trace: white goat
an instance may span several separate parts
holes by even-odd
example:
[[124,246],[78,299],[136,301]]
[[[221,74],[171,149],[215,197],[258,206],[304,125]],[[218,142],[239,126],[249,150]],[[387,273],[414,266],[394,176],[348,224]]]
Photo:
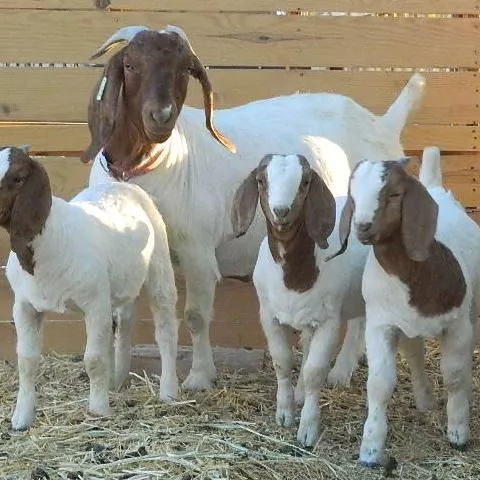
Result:
[[[334,198],[323,180],[310,167],[306,158],[301,155],[266,155],[259,164],[247,177],[237,191],[233,203],[232,218],[235,234],[239,236],[245,234],[254,218],[259,196],[261,206],[267,222],[267,235],[261,244],[257,262],[252,276],[260,304],[260,319],[268,344],[277,378],[277,405],[276,420],[279,425],[288,426],[292,424],[294,397],[292,383],[293,360],[288,331],[291,327],[301,331],[304,344],[304,357],[295,396],[297,403],[303,404],[297,440],[308,446],[315,444],[319,434],[319,410],[318,405],[320,388],[326,379],[330,361],[336,348],[342,319],[350,319],[347,336],[334,368],[329,374],[329,382],[347,384],[363,350],[363,333],[365,306],[361,292],[361,280],[368,248],[357,242],[343,255],[328,263],[324,261],[327,254],[339,249],[338,235],[330,236],[335,227],[336,211],[340,212],[347,197]],[[331,237],[335,239],[330,247],[328,241]]]
[[192,368],[184,384],[187,389],[208,388],[217,377],[209,337],[216,281],[221,277],[250,277],[265,228],[259,214],[246,236],[232,241],[232,228],[229,217],[234,190],[265,154],[297,152],[307,157],[334,195],[346,194],[350,167],[366,157],[376,160],[403,156],[400,135],[409,114],[419,101],[424,85],[424,78],[416,73],[384,115],[376,116],[349,98],[334,94],[298,94],[262,100],[217,112],[217,123],[236,145],[236,155],[223,148],[207,134],[203,111],[183,105],[190,74],[199,79],[203,87],[207,128],[218,141],[233,151],[233,145],[214,129],[212,123],[212,90],[206,71],[193,51],[184,32],[177,27],[168,27],[158,33],[143,27],[126,27],[113,34],[92,57],[98,57],[123,41],[128,44],[109,59],[101,80],[94,89],[89,108],[89,126],[93,141],[82,158],[89,160],[96,155],[90,177],[90,185],[118,178],[137,183],[154,197],[168,227],[169,244],[186,282],[185,320],[192,336],[193,350]]
[[386,462],[384,451],[387,433],[387,407],[396,383],[395,353],[398,339],[402,335],[408,349],[415,398],[418,408],[425,409],[433,406],[431,388],[425,376],[423,338],[439,337],[441,344],[441,368],[447,392],[448,439],[454,448],[465,448],[469,438],[469,407],[472,379],[472,358],[477,304],[479,300],[480,248],[480,229],[450,193],[443,188],[439,152],[435,147],[425,149],[419,177],[425,184],[408,175],[403,168],[405,161],[361,162],[351,176],[349,198],[342,213],[340,234],[343,251],[346,247],[352,218],[356,227],[356,235],[363,244],[371,245],[364,272],[362,290],[366,305],[366,344],[368,364],[368,417],[365,423],[359,461],[371,467]]
[[90,381],[89,410],[95,414],[109,415],[108,381],[118,388],[128,373],[130,366],[130,331],[117,324],[119,336],[113,353],[112,322],[112,307],[133,302],[145,284],[155,323],[155,336],[162,358],[160,397],[167,402],[176,399],[178,387],[176,374],[177,324],[175,312],[177,296],[164,223],[153,202],[139,186],[124,184],[106,184],[85,189],[69,203],[51,195],[49,179],[43,167],[19,148],[6,148],[0,151],[0,225],[9,232],[12,250],[8,259],[6,274],[14,293],[13,318],[16,326],[19,379],[19,390],[12,425],[15,430],[27,429],[35,419],[35,379],[42,348],[42,319],[46,311],[64,312],[71,308],[85,313],[87,341],[85,352],[85,365]]

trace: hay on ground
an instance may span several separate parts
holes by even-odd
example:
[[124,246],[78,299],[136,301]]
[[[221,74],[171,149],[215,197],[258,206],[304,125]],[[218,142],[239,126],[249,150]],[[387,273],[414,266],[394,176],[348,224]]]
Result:
[[[325,388],[321,396],[323,432],[317,446],[308,452],[296,444],[296,427],[284,429],[275,425],[275,378],[270,362],[257,374],[221,373],[217,387],[212,391],[183,395],[175,405],[164,405],[157,400],[158,378],[132,375],[130,388],[110,396],[114,414],[108,419],[91,417],[85,410],[89,384],[80,357],[49,355],[42,360],[38,386],[37,419],[29,432],[11,432],[10,421],[18,385],[16,367],[8,362],[0,365],[0,479],[16,479],[170,479],[174,480],[215,479],[270,479],[307,480],[336,479],[343,480],[383,478],[391,474],[384,469],[373,471],[358,466],[357,459],[365,412],[365,390],[366,368],[362,367],[355,375],[351,388]],[[472,442],[468,451],[459,452],[450,448],[445,436],[445,394],[439,372],[437,346],[429,346],[427,369],[434,383],[439,409],[427,414],[418,413],[414,408],[408,369],[403,361],[398,361],[398,384],[389,412],[388,452],[398,460],[398,466],[392,476],[403,479],[449,480],[480,478],[479,438],[480,434],[479,397],[478,388],[474,389],[471,417]],[[478,387],[480,363],[478,352],[474,366],[475,387]]]

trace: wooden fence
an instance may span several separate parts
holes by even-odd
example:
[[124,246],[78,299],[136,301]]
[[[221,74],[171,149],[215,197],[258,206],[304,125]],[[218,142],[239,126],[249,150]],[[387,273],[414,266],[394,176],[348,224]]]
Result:
[[[404,132],[403,139],[406,150],[415,154],[429,143],[443,149],[445,181],[467,208],[480,206],[479,173],[480,166],[478,125],[480,118],[479,54],[476,47],[480,36],[480,0],[113,0],[105,9],[97,8],[92,0],[5,0],[0,2],[0,128],[2,145],[28,143],[49,170],[55,194],[67,198],[85,186],[89,168],[78,161],[78,154],[87,145],[86,106],[90,91],[100,71],[101,64],[88,62],[89,55],[115,30],[125,25],[142,24],[158,29],[167,24],[177,24],[184,28],[203,63],[209,67],[209,75],[216,91],[216,108],[223,108],[264,97],[301,91],[332,91],[347,94],[378,114],[385,111],[414,70],[424,72],[427,79],[427,92],[422,105]],[[216,319],[211,333],[215,344],[253,347],[263,345],[263,338],[258,326],[256,300],[251,288],[234,282],[224,282],[217,296]],[[46,328],[46,346],[64,351],[80,351],[83,344],[83,326],[76,316],[61,317],[51,316]],[[11,296],[3,279],[0,292],[0,356],[10,356],[15,332],[10,323]],[[142,302],[140,318],[135,331],[135,342],[151,342],[153,338],[147,308]],[[200,87],[191,81],[187,102],[195,106],[202,106]],[[0,235],[0,258],[3,263],[9,250],[3,231]],[[185,344],[189,339],[183,331],[181,339]]]

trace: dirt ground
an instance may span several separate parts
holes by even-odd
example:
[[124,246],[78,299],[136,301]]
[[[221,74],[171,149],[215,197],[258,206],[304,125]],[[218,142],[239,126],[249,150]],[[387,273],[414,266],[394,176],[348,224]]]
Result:
[[0,479],[175,479],[182,480],[205,479],[289,479],[337,479],[344,480],[385,478],[438,480],[471,479],[480,478],[480,411],[479,407],[480,355],[475,353],[474,376],[475,384],[471,415],[471,442],[468,451],[459,452],[450,448],[445,436],[445,395],[439,370],[437,345],[433,343],[428,348],[428,372],[434,382],[438,409],[423,415],[414,409],[408,369],[400,358],[397,363],[399,381],[389,411],[388,453],[399,462],[395,471],[369,470],[357,465],[358,451],[366,411],[365,396],[366,366],[361,366],[349,389],[324,388],[321,400],[323,433],[315,449],[306,451],[296,444],[296,428],[284,429],[275,425],[275,378],[269,361],[259,373],[222,372],[216,388],[208,392],[183,395],[177,404],[167,406],[157,401],[158,377],[132,375],[130,388],[110,396],[114,414],[109,418],[92,418],[85,410],[89,384],[80,357],[50,355],[43,360],[38,386],[37,420],[29,432],[11,432],[10,422],[17,386],[16,367],[9,363],[0,363]]

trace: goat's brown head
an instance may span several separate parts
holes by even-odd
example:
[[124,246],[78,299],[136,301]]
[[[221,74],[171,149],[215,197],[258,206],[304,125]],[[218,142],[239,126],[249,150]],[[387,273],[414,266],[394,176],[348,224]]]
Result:
[[340,240],[343,248],[330,259],[346,250],[352,220],[353,220],[358,238],[365,245],[378,245],[399,239],[403,242],[407,256],[413,261],[424,261],[429,257],[436,229],[438,207],[424,186],[416,179],[407,173],[404,168],[409,158],[396,161],[373,162],[366,160],[359,163],[351,174],[348,199],[343,209],[340,224]]
[[304,222],[308,234],[317,244],[322,249],[328,248],[327,240],[334,228],[336,216],[335,199],[322,179],[310,166],[306,158],[302,155],[274,155],[270,154],[263,157],[258,166],[248,176],[236,191],[232,209],[232,221],[235,237],[245,234],[253,221],[259,197],[262,209],[267,220],[274,232],[278,239],[287,238],[299,224]]
[[33,275],[34,269],[33,249],[31,243],[35,236],[41,233],[51,208],[52,201],[50,183],[45,169],[37,162],[30,158],[23,148],[7,147],[0,150],[0,226],[6,229],[10,235],[11,248],[16,254],[23,269]]
[[235,146],[215,129],[212,122],[213,112],[213,92],[206,70],[193,50],[184,31],[180,27],[169,26],[159,31],[154,31],[142,26],[123,27],[115,33],[92,55],[91,59],[98,58],[119,44],[127,42],[126,46],[112,56],[105,66],[103,74],[93,90],[88,109],[88,122],[92,142],[82,155],[82,161],[87,162],[95,156],[99,150],[111,141],[113,150],[116,144],[127,144],[128,156],[133,157],[141,154],[148,144],[165,142],[170,136],[183,106],[187,92],[190,74],[200,82],[203,90],[206,126],[214,138],[231,151],[235,153]]

